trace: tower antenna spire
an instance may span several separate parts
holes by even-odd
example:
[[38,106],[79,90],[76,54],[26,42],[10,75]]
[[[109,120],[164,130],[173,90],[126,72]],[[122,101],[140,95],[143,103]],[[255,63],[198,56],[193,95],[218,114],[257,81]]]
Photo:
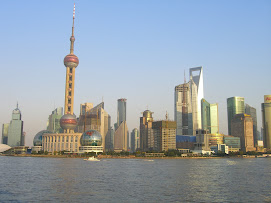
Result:
[[70,54],[73,54],[74,50],[74,43],[75,39],[74,34],[74,26],[75,12],[75,4],[74,2],[73,14],[73,18],[72,31],[72,35],[70,39],[71,43],[70,48]]
[[186,83],[185,70],[184,71],[184,83]]

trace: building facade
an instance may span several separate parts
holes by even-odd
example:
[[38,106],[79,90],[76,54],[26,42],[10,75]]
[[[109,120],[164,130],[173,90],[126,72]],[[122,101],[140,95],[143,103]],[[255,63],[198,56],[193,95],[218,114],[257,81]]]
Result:
[[241,147],[240,141],[240,137],[236,137],[227,135],[224,135],[223,140],[224,144],[226,144],[229,148],[229,152],[239,152],[239,151]]
[[181,84],[175,87],[175,107],[174,114],[175,120],[177,124],[177,135],[193,135],[193,127],[192,112],[191,95],[190,86],[190,82],[182,84]]
[[264,148],[267,148],[265,149],[270,150],[271,148],[271,95],[265,95],[264,98],[264,103],[261,104],[262,114],[262,120],[263,136]]
[[212,104],[210,104],[210,131],[211,134],[215,134],[219,133],[219,119],[218,108],[218,104],[216,103]]
[[63,107],[58,107],[58,109],[57,107],[54,111],[53,110],[51,115],[49,115],[47,127],[47,130],[53,133],[63,133],[63,130],[60,125],[60,120],[63,115]]
[[250,115],[253,121],[253,134],[254,142],[254,146],[257,147],[258,143],[257,145],[258,137],[257,122],[257,117],[256,108],[252,107],[247,104],[245,104],[245,114]]
[[243,114],[245,113],[244,98],[242,97],[232,97],[227,99],[227,107],[228,123],[228,134],[231,135],[232,135],[231,128],[231,122],[235,115],[238,114]]
[[257,149],[254,147],[253,128],[253,121],[250,115],[244,114],[236,114],[232,120],[231,126],[232,134],[232,135],[236,137],[240,137],[241,149],[243,152],[254,151]]
[[126,121],[126,103],[127,99],[123,98],[119,99],[118,100],[117,116],[117,125],[120,126],[120,124],[124,121]]
[[141,151],[149,151],[154,150],[155,142],[157,142],[158,141],[154,139],[153,128],[152,130],[153,119],[152,114],[154,113],[149,110],[145,110],[142,117],[140,117],[140,147]]
[[204,97],[203,77],[203,68],[201,67],[196,67],[194,68],[190,68],[190,77],[191,93],[192,105],[193,123],[194,135],[196,134],[196,130],[202,128],[201,123],[202,125],[201,116],[201,111],[202,113],[201,106],[201,101]]
[[2,144],[6,144],[7,146],[8,142],[8,135],[9,123],[5,124],[3,124],[2,127]]
[[114,134],[114,151],[119,152],[124,151],[128,151],[128,143],[127,136],[128,138],[127,132],[128,134],[128,129],[126,121],[123,121],[117,129]]
[[175,121],[163,120],[161,121],[154,121],[153,124],[154,145],[153,149],[155,150],[153,151],[162,151],[175,150],[176,148],[176,123]]
[[17,108],[13,110],[12,115],[12,119],[10,122],[8,130],[8,142],[7,142],[10,147],[12,147],[23,146],[24,142],[23,127],[23,122],[21,119],[21,112],[18,107],[18,103],[17,106]]
[[138,149],[139,137],[139,130],[136,128],[134,128],[131,133],[131,151],[134,152]]

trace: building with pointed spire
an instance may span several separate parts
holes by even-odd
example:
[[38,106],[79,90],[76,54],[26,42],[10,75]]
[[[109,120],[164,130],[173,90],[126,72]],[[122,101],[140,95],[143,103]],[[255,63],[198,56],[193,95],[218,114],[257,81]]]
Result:
[[8,130],[8,137],[7,144],[11,147],[22,146],[24,145],[23,128],[23,122],[21,119],[21,112],[18,107],[18,102],[17,105],[16,109],[13,110],[12,115],[12,119],[10,122]]

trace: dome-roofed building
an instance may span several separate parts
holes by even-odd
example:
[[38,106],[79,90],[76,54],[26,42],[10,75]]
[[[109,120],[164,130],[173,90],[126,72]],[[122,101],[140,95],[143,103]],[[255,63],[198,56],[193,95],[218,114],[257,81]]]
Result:
[[79,151],[82,153],[89,152],[96,152],[96,155],[99,152],[103,152],[102,140],[102,136],[101,135],[98,131],[94,130],[91,130],[84,132],[81,137],[80,140],[81,147],[79,147]]
[[43,130],[39,132],[38,132],[35,136],[33,140],[33,144],[34,146],[32,147],[32,151],[38,152],[41,151],[42,147],[42,138],[44,134],[52,133],[51,132],[47,130]]

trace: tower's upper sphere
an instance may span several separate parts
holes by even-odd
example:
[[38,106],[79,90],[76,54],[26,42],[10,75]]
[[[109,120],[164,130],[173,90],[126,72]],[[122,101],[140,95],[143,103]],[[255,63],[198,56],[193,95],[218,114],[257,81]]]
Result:
[[75,68],[78,66],[79,62],[79,60],[77,56],[73,54],[68,54],[64,59],[64,64],[66,67]]
[[77,124],[77,120],[75,115],[67,114],[66,114],[62,116],[60,120],[60,125],[62,129],[67,130],[67,129],[74,130],[76,128]]
[[42,138],[43,134],[50,133],[51,133],[51,132],[47,130],[43,130],[39,132],[35,135],[33,142],[33,145],[36,146],[42,146]]
[[84,146],[101,146],[102,144],[102,137],[100,133],[98,131],[94,130],[91,130],[84,132],[81,137],[80,140],[81,145]]

